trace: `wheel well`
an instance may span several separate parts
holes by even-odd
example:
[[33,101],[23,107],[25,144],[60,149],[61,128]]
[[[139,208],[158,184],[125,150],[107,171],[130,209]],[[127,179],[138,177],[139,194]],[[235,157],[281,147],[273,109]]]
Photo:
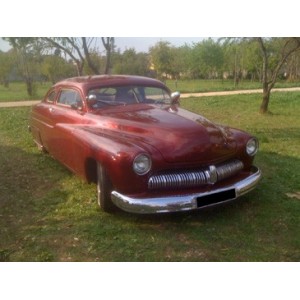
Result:
[[85,168],[86,178],[89,183],[96,183],[97,181],[97,164],[96,160],[92,158],[88,158],[85,163]]

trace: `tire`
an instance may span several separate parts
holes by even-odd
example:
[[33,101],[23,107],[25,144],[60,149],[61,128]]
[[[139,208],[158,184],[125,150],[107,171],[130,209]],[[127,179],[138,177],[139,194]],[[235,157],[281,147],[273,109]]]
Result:
[[116,207],[113,203],[111,199],[112,184],[106,171],[101,165],[100,163],[97,163],[97,201],[100,208],[104,211],[109,213],[112,212],[116,211]]

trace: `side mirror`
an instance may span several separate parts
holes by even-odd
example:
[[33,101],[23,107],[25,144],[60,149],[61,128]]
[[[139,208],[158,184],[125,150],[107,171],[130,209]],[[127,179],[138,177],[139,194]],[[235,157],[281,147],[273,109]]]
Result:
[[97,96],[95,94],[91,94],[87,96],[87,100],[90,101],[96,101],[97,100]]
[[180,92],[177,91],[171,94],[171,104],[173,105],[177,105],[175,104],[179,105],[180,103]]
[[96,105],[97,100],[97,96],[95,94],[91,94],[87,96],[86,95],[87,104],[89,108],[92,108],[95,103]]

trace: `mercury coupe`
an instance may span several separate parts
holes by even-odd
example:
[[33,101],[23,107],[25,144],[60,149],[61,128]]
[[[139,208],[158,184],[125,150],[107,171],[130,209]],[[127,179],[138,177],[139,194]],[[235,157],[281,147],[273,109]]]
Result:
[[104,211],[111,212],[118,208],[128,212],[145,214],[195,210],[228,202],[240,197],[255,188],[261,177],[261,171],[252,164],[258,149],[258,140],[253,136],[243,131],[216,124],[204,117],[180,107],[180,92],[172,93],[164,83],[154,79],[136,76],[101,75],[70,78],[59,82],[50,89],[43,100],[32,108],[29,126],[35,142],[39,148],[48,153],[72,171],[82,177],[88,182],[94,182],[97,186],[97,202]]

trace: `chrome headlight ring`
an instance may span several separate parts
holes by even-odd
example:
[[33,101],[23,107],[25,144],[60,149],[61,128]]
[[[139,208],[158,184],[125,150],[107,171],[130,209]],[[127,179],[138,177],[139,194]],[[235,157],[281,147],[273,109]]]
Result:
[[256,138],[253,138],[249,139],[249,140],[246,145],[246,153],[250,156],[254,156],[257,152],[259,147],[259,143],[257,139]]

